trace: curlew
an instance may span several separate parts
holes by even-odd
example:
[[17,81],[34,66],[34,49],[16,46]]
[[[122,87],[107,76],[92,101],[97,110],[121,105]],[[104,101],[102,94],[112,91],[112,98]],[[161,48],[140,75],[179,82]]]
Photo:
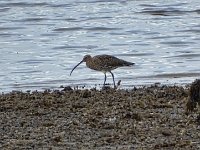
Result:
[[118,58],[110,55],[97,55],[93,57],[90,56],[92,55],[85,55],[82,60],[82,61],[77,64],[72,70],[70,74],[70,77],[75,68],[79,66],[81,63],[86,62],[86,66],[91,69],[94,70],[103,72],[105,76],[103,86],[105,86],[106,81],[107,77],[106,74],[108,71],[112,76],[114,87],[114,88],[116,87],[115,82],[114,75],[111,71],[117,68],[125,66],[130,66],[135,64],[136,63],[129,62]]

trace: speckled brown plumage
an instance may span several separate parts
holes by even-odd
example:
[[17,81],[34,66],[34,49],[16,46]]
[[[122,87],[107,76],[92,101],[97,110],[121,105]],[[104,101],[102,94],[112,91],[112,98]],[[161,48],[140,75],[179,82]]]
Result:
[[119,67],[128,66],[134,65],[135,64],[118,58],[110,55],[97,55],[93,57],[92,57],[89,55],[85,55],[82,61],[75,66],[72,70],[70,74],[71,75],[74,69],[79,65],[84,62],[86,62],[86,66],[91,69],[98,71],[102,71],[105,75],[104,81],[104,85],[105,87],[106,77],[107,79],[106,75],[106,72],[110,72],[112,76],[114,85],[115,88],[115,84],[114,75],[111,71]]
[[86,54],[87,59],[86,64],[88,68],[95,70],[105,72],[103,71],[108,72],[115,69],[119,67],[125,66],[129,66],[134,64],[129,62],[128,62],[113,56],[107,55],[99,55],[92,57],[89,55],[87,56]]

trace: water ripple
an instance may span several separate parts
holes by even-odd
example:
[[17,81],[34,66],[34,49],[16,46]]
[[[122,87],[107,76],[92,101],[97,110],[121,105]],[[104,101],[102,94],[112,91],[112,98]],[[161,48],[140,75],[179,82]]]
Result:
[[34,60],[29,59],[25,60],[18,61],[15,63],[29,64],[42,64],[42,63],[51,61],[53,60],[44,60],[46,59],[41,60],[37,59],[39,60]]
[[98,47],[94,45],[87,45],[85,46],[81,45],[83,46],[79,45],[80,46],[74,45],[67,45],[63,46],[54,47],[52,48],[56,50],[59,49],[93,49]]
[[3,7],[5,8],[0,8],[0,12],[4,12],[9,11],[10,8],[8,7]]
[[70,31],[74,31],[83,30],[85,28],[79,27],[61,27],[63,28],[59,28],[52,30],[55,31],[59,32]]
[[61,27],[63,28],[59,28],[52,30],[55,31],[61,32],[68,31],[76,31],[80,30],[95,31],[107,31],[116,30],[120,30],[120,28],[116,28],[102,27],[93,27],[89,28],[75,27]]
[[45,2],[34,3],[22,2],[8,2],[10,3],[5,3],[1,4],[1,7],[33,7],[44,6],[48,6],[49,4]]
[[25,29],[25,27],[0,27],[0,31],[12,30],[16,30]]
[[142,13],[154,15],[166,16],[170,16],[183,15],[190,12],[194,12],[192,11],[188,11],[174,10],[170,10],[166,9],[168,10],[162,9],[160,10],[144,10],[141,12],[139,13]]
[[[161,82],[166,84],[173,83],[189,83],[199,76],[200,71],[199,67],[200,59],[199,49],[200,45],[200,26],[199,19],[200,17],[199,0],[187,1],[169,1],[161,2],[153,0],[145,1],[109,0],[76,0],[60,1],[58,0],[50,1],[2,0],[0,3],[0,15],[1,13],[0,30],[1,55],[0,64],[0,91],[7,91],[15,89],[41,89],[55,87],[59,87],[59,85],[88,85],[91,87],[96,84],[101,86],[104,78],[103,74],[88,69],[84,63],[79,66],[72,76],[69,76],[71,69],[82,59],[85,54],[97,55],[102,54],[110,54],[126,60],[135,62],[136,66],[120,68],[113,71],[117,80],[122,80],[122,87],[129,87],[156,82]],[[108,77],[108,83],[112,83],[112,78]]]

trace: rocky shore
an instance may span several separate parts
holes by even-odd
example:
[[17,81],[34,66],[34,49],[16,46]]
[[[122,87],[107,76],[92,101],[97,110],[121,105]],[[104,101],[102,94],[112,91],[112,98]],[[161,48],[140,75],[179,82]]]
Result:
[[154,85],[149,87],[139,87],[131,89],[114,89],[110,88],[102,90],[92,89],[74,89],[67,87],[62,90],[58,90],[52,91],[48,90],[41,92],[36,91],[32,92],[12,92],[0,95],[0,149],[35,149],[39,150],[70,149],[96,149],[100,150],[109,149],[133,149],[131,150],[140,149],[200,149],[200,115],[196,112],[187,112],[186,108],[189,90],[189,87],[159,85],[159,86]]

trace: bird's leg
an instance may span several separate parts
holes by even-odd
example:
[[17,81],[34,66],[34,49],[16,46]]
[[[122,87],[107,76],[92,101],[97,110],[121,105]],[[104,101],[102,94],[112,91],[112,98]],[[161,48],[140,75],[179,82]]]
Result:
[[105,88],[106,78],[107,78],[106,73],[104,73],[105,77],[104,79],[104,83],[103,85]]
[[113,79],[114,88],[116,88],[114,77],[114,74],[110,71],[111,74]]

